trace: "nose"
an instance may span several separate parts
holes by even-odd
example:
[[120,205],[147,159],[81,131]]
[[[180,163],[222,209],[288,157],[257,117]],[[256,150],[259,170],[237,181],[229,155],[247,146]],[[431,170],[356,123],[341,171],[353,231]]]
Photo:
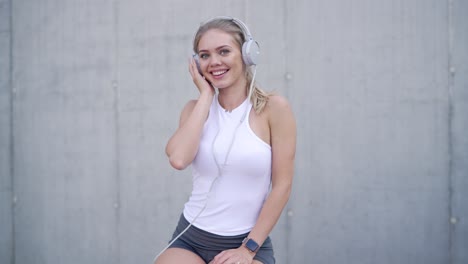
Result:
[[219,55],[220,54],[213,54],[210,58],[210,66],[216,66],[221,64],[221,59]]

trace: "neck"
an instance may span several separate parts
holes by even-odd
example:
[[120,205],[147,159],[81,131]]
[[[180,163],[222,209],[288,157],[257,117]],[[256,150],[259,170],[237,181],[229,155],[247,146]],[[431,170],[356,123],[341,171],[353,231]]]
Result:
[[218,100],[220,105],[227,111],[231,111],[236,108],[244,102],[247,97],[247,87],[244,83],[244,87],[243,89],[239,88],[231,89],[235,87],[233,87],[230,89],[222,88],[224,89],[219,89]]

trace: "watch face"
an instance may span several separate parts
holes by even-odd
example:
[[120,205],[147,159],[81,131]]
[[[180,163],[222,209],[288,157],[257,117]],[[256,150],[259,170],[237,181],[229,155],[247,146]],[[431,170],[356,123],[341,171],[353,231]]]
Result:
[[248,239],[246,243],[245,244],[245,245],[250,251],[254,252],[258,249],[259,245],[253,240],[252,239]]

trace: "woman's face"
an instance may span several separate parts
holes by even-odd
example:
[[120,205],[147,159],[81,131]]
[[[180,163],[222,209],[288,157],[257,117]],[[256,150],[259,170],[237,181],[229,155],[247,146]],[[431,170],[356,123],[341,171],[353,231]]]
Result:
[[208,79],[214,87],[221,89],[233,86],[241,82],[245,79],[244,68],[240,47],[238,45],[230,34],[218,29],[210,29],[201,38],[198,45],[200,67],[204,76]]

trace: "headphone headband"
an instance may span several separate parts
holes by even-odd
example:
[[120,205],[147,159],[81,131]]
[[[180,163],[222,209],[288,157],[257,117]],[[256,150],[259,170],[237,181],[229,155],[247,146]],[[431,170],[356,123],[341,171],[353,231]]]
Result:
[[253,38],[248,28],[245,23],[244,23],[240,20],[234,17],[224,16],[216,16],[202,23],[202,25],[206,24],[215,20],[222,20],[220,19],[232,21],[234,23],[239,26],[244,35],[245,41],[252,40]]

